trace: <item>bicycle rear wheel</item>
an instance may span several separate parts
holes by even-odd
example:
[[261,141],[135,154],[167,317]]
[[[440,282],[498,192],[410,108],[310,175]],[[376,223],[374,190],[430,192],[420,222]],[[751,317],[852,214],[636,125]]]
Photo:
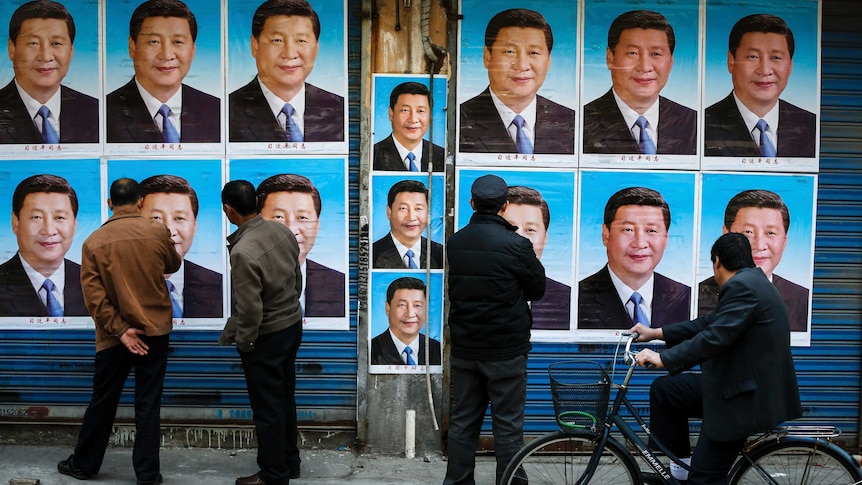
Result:
[[595,439],[593,435],[556,432],[539,438],[522,448],[509,463],[501,481],[501,485],[573,485],[577,484],[608,485],[638,484],[637,464],[631,454],[616,440],[609,438],[596,469],[589,481],[584,478],[592,452],[595,447]]
[[809,484],[813,485],[840,484],[848,485],[858,483],[862,478],[862,471],[845,452],[833,444],[822,440],[785,438],[785,440],[773,442],[757,447],[749,453],[750,462],[743,456],[731,472],[731,477],[728,483],[732,485],[742,484],[747,485],[761,484],[790,485]]

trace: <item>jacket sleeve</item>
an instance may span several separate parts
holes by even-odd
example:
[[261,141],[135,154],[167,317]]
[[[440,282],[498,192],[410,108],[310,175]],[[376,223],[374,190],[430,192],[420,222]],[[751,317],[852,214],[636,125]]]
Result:
[[123,320],[118,310],[110,300],[93,253],[85,245],[82,250],[81,283],[86,306],[96,325],[103,329],[109,336],[120,337],[131,325]]
[[756,318],[754,318],[758,305],[758,298],[752,289],[741,283],[732,281],[727,283],[721,294],[717,310],[712,314],[693,321],[679,324],[679,329],[694,329],[694,324],[705,325],[703,329],[688,339],[673,345],[678,335],[674,335],[675,331],[667,332],[670,327],[666,327],[665,334],[671,347],[661,353],[662,363],[671,374],[677,374],[724,352],[743,334],[747,331]]
[[258,337],[260,327],[263,317],[262,284],[262,270],[257,259],[252,258],[240,251],[235,251],[231,256],[231,276],[235,299],[235,310],[231,316],[228,324],[235,327],[234,339],[239,350],[245,352],[254,350],[254,344]]
[[526,300],[540,300],[545,293],[546,280],[544,267],[537,257],[531,243],[528,239],[521,237],[518,247],[518,254],[523,272],[520,278],[522,288],[524,289]]

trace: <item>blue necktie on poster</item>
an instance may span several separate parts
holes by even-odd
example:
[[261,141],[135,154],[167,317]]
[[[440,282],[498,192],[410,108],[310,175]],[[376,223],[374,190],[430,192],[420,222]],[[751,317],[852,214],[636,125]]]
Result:
[[755,126],[760,132],[760,142],[759,144],[760,152],[762,156],[771,158],[776,156],[776,150],[766,133],[767,133],[769,127],[765,120],[759,119]]
[[159,109],[158,112],[162,117],[162,131],[163,141],[167,143],[180,143],[180,138],[173,123],[170,119],[171,110],[167,105],[163,104]]
[[415,163],[415,155],[413,152],[409,152],[406,158],[408,159],[409,163],[409,170],[412,172],[418,172],[418,169]]
[[639,116],[636,121],[636,125],[640,128],[639,137],[639,149],[642,154],[656,154],[656,147],[649,135],[646,129],[648,122],[644,116]]
[[290,103],[285,103],[281,111],[286,117],[285,128],[286,126],[285,133],[286,141],[291,142],[303,142],[303,136],[301,131],[293,119],[294,109]]
[[523,129],[526,123],[524,119],[521,115],[516,115],[513,120],[513,124],[517,127],[516,140],[517,151],[521,154],[533,154],[534,149],[528,137]]
[[648,327],[650,326],[649,320],[640,304],[643,302],[643,297],[637,292],[633,292],[629,300],[634,304],[633,321],[634,324],[640,323]]
[[36,113],[42,118],[42,132],[43,142],[49,144],[55,144],[59,143],[59,138],[53,126],[49,121],[51,113],[47,106],[42,105]]
[[172,318],[182,318],[182,310],[179,304],[176,300],[174,296],[175,288],[174,284],[170,280],[166,280],[166,283],[169,290],[172,307]]
[[45,279],[42,286],[46,291],[46,306],[48,311],[48,315],[54,317],[63,316],[63,309],[56,297],[54,296],[53,291],[55,287],[54,283],[49,279]]
[[408,268],[411,269],[418,269],[418,268],[413,258],[415,254],[411,249],[408,249],[405,254],[407,258]]
[[415,366],[417,364],[416,363],[412,357],[411,353],[412,354],[413,351],[409,346],[404,349],[403,353],[405,354],[406,358],[405,360],[407,365],[411,365]]

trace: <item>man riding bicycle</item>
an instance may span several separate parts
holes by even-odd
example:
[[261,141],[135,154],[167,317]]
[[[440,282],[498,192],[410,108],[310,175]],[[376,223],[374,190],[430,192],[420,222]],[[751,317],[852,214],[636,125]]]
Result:
[[[637,361],[640,366],[654,365],[668,370],[670,374],[656,379],[650,388],[650,425],[653,435],[667,446],[670,451],[681,458],[691,457],[691,471],[688,477],[688,485],[720,484],[725,482],[726,476],[743,446],[747,437],[802,415],[795,371],[790,350],[790,334],[788,313],[779,293],[761,270],[754,265],[749,240],[741,233],[726,233],[716,241],[710,251],[716,281],[720,284],[717,308],[713,313],[691,321],[673,324],[654,329],[637,323],[630,331],[639,333],[638,341],[664,340],[668,347],[659,354],[646,348],[638,353]],[[689,417],[702,418],[701,430],[693,456],[690,450],[688,421]],[[699,364],[703,373],[680,373]],[[672,468],[673,476],[684,480],[683,469]]]

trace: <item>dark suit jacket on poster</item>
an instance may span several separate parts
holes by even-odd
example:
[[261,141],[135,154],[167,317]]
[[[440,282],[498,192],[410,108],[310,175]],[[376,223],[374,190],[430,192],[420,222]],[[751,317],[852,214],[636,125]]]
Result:
[[[617,292],[611,279],[607,265],[598,272],[586,278],[579,283],[578,329],[626,329],[632,327],[632,320]],[[668,324],[689,320],[690,316],[690,287],[666,277],[658,273],[654,273],[654,287],[650,326],[656,329]]]
[[[35,291],[25,271],[18,253],[0,266],[0,317],[19,316],[48,316],[47,309]],[[65,264],[64,303],[64,316],[89,316],[83,297],[80,281],[80,265],[66,259]]]
[[345,274],[324,266],[311,260],[306,259],[305,305],[303,309],[305,317],[345,317]]
[[[460,128],[459,151],[477,153],[517,153],[516,146],[502,122],[490,94],[490,88],[486,88],[481,94],[461,104],[460,109]],[[575,111],[551,101],[541,96],[537,96],[534,154],[574,154]]]
[[[285,142],[285,133],[274,116],[261,89],[257,76],[248,84],[238,89],[229,95],[229,142]],[[303,118],[304,124],[304,142],[344,142],[344,101],[342,97],[306,83],[306,104]]]
[[[374,149],[373,170],[388,171],[407,171],[403,161],[396,147],[392,134],[374,145]],[[433,147],[434,172],[441,172],[445,159],[445,150],[441,147],[428,141],[423,139],[422,144],[422,151],[420,171],[427,173],[431,147]]]
[[[389,334],[388,329],[371,340],[371,365],[405,365],[399,354],[396,346]],[[430,365],[441,365],[441,344],[437,339],[429,338],[430,350],[429,359]],[[425,334],[419,333],[419,355],[414,358],[415,362],[419,365],[424,365],[425,361]]]
[[[808,314],[809,290],[773,273],[773,283],[781,296],[787,308],[790,321],[790,330],[804,332],[808,327]],[[698,316],[707,315],[715,310],[718,300],[719,287],[714,277],[710,277],[698,284]]]
[[[372,267],[384,269],[407,269],[391,237],[391,233],[387,233],[384,237],[373,243],[372,252]],[[431,269],[442,269],[443,265],[443,246],[437,242],[431,241]],[[424,254],[419,254],[418,259],[414,258],[420,269],[425,269],[426,267]],[[421,236],[421,252],[425,250],[427,243],[427,239]]]
[[223,306],[222,302],[223,294],[223,279],[221,274],[186,260],[184,264],[183,313],[183,318],[219,318],[223,316]]
[[[583,153],[624,154],[639,153],[639,147],[618,106],[611,90],[609,92],[584,106],[584,136]],[[697,115],[695,111],[663,97],[659,97],[659,117],[657,154],[688,155],[696,155],[697,131]]]
[[[732,93],[725,98],[705,109],[705,156],[746,157],[760,157],[759,149],[747,128]],[[779,125],[777,133],[778,143],[776,150],[778,157],[793,157],[814,158],[817,141],[816,134],[816,115],[779,99]]]
[[703,416],[702,432],[711,439],[717,441],[731,441],[745,438],[801,416],[802,412],[791,350],[788,318],[780,297],[759,268],[744,268],[736,272],[722,287],[715,313],[697,319],[663,327],[663,337],[668,347],[660,353],[667,372],[674,375],[700,364],[702,370]]
[[[163,139],[161,132],[154,122],[141,96],[133,78],[130,82],[107,95],[107,143],[161,143]],[[221,116],[220,99],[182,84],[181,138],[181,143],[216,143],[220,142],[221,124]]]
[[[61,85],[60,90],[61,95],[60,132],[60,143],[99,143],[99,104],[97,99]],[[13,80],[0,91],[0,144],[42,144],[43,140],[41,133],[30,116],[20,96]]]
[[545,293],[540,300],[532,301],[530,305],[533,322],[532,329],[541,330],[569,330],[571,322],[571,287],[546,277]]

